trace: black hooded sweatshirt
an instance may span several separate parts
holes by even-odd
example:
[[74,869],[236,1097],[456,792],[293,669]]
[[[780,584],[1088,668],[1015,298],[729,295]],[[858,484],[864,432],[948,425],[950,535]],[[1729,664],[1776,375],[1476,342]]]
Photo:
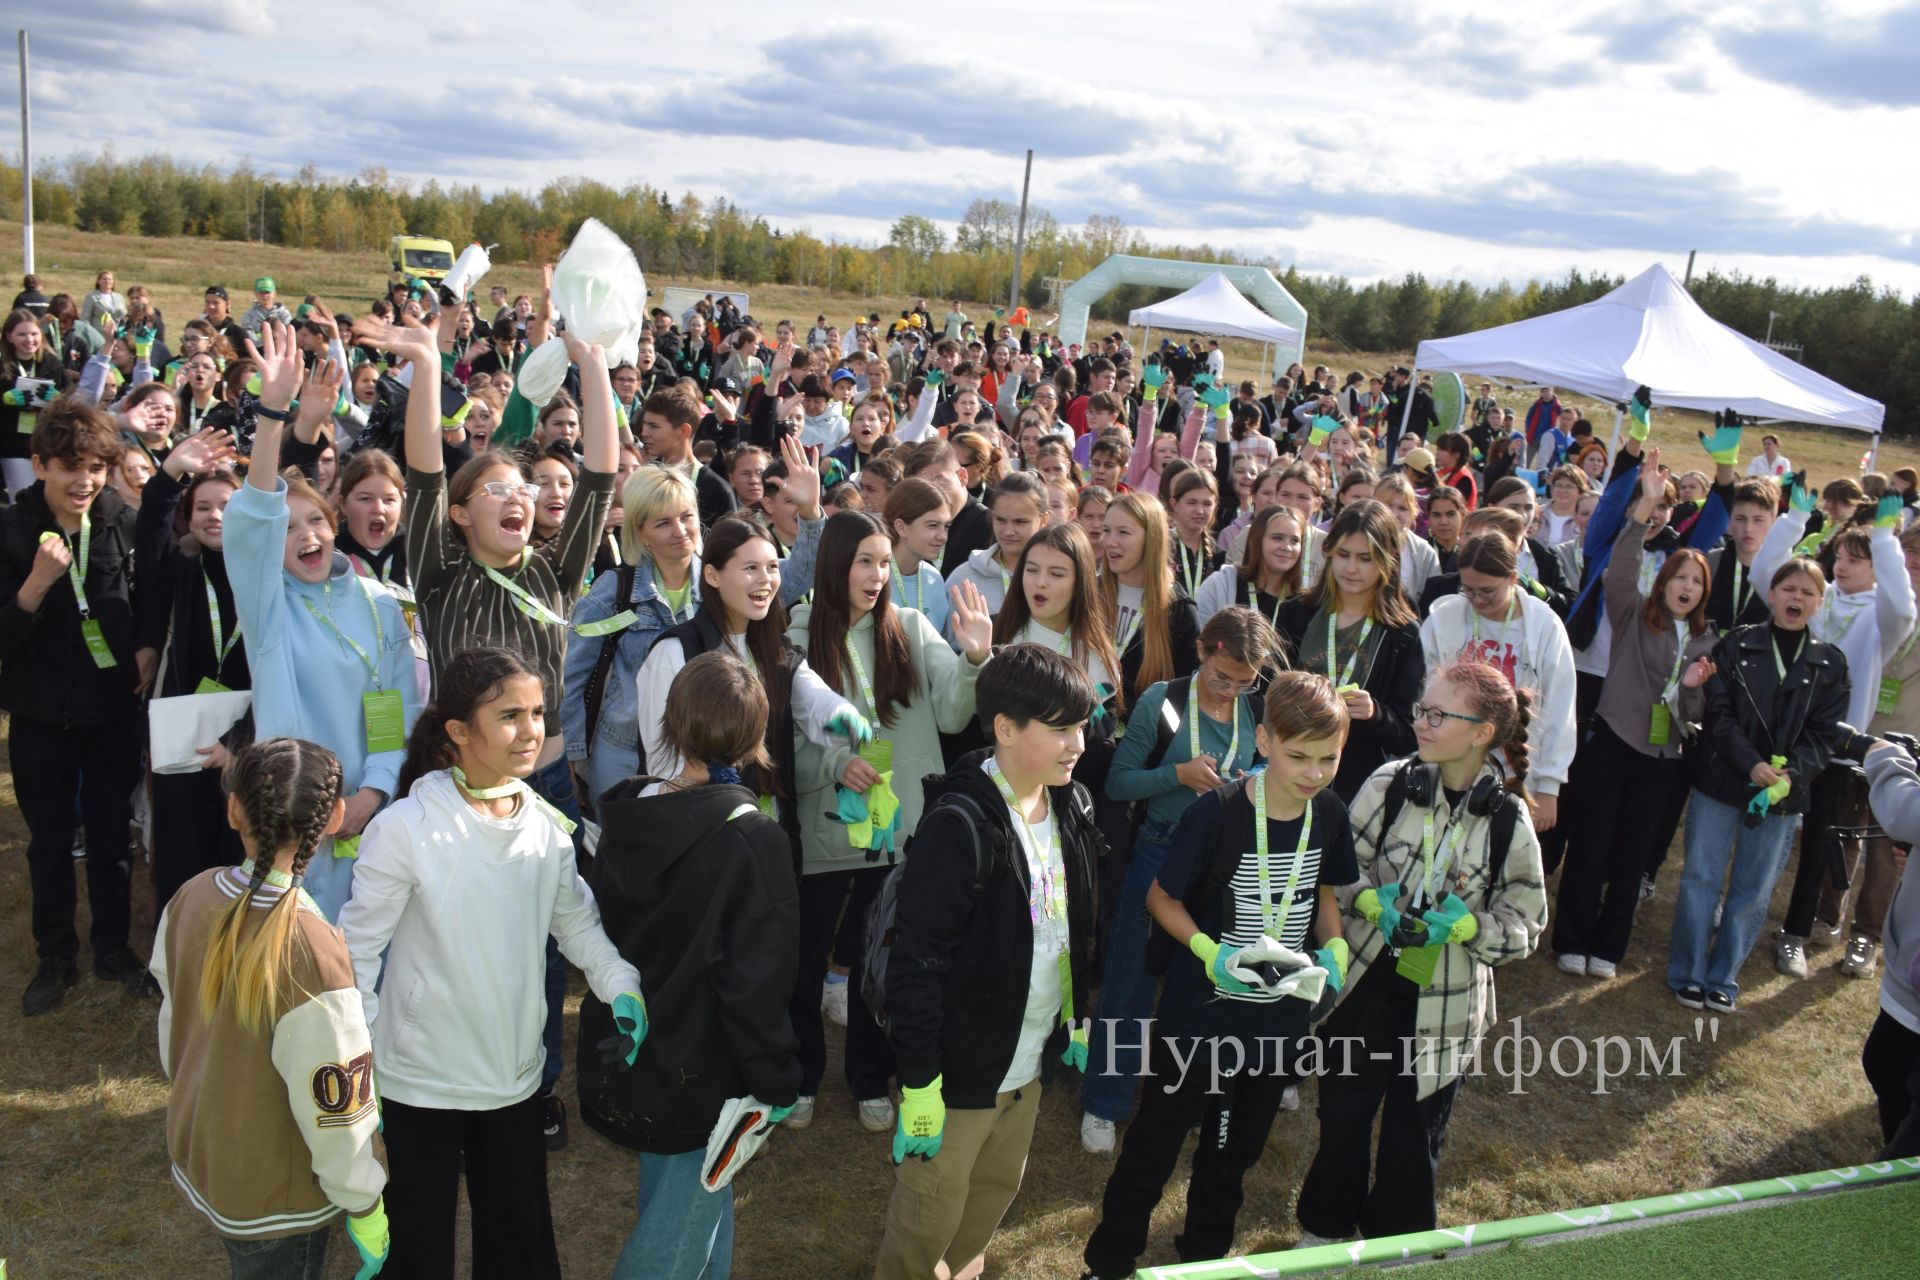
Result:
[[640,792],[655,779],[637,776],[621,784],[600,801],[604,832],[588,875],[607,935],[642,975],[651,1029],[631,1070],[607,1067],[592,1046],[613,1033],[610,1009],[591,995],[582,1003],[578,1082],[581,1111],[592,1128],[620,1145],[659,1155],[702,1150],[726,1100],[748,1094],[774,1107],[793,1104],[801,1081],[797,1042],[788,1013],[799,946],[799,905],[789,837],[754,807],[755,795],[742,785],[716,784],[642,798]]
[[[926,808],[910,844],[898,889],[895,934],[887,971],[889,1030],[902,1086],[921,1087],[942,1076],[944,1103],[951,1108],[991,1108],[1015,1054],[1028,1000],[1033,950],[1028,868],[1005,801],[981,765],[990,753],[984,750],[966,755],[945,774],[924,779]],[[1087,1011],[1094,927],[1094,869],[1105,846],[1094,824],[1091,799],[1083,785],[1049,788],[1049,800],[1059,827],[1067,881],[1069,937],[1076,1018]],[[975,868],[967,819],[958,808],[938,803],[949,794],[965,795],[987,819],[978,833],[988,868],[979,897],[974,896]],[[1055,1055],[1065,1042],[1057,1026],[1046,1051]]]

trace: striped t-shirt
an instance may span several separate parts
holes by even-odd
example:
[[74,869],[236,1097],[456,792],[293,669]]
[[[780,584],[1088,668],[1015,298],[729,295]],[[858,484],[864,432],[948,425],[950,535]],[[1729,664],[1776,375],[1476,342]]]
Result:
[[[523,612],[512,595],[492,580],[467,551],[463,534],[448,523],[446,473],[408,469],[405,503],[409,574],[420,604],[432,674],[437,683],[446,664],[463,651],[486,645],[500,646],[524,656],[542,674],[548,735],[559,734],[567,626],[546,623]],[[534,551],[518,574],[506,574],[555,614],[565,619],[579,595],[611,504],[615,476],[583,469],[559,535]]]

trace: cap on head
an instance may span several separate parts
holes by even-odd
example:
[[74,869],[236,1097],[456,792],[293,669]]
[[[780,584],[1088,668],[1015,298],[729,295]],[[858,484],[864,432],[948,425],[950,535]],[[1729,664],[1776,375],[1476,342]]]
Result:
[[272,293],[276,291],[276,285],[274,279],[270,276],[262,276],[255,280],[253,287],[256,292]]

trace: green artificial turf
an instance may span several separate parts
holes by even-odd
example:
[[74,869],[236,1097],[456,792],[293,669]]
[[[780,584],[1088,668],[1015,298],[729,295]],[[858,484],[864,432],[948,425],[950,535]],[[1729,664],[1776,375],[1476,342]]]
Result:
[[1920,1179],[1888,1185],[1827,1193],[1669,1223],[1662,1222],[1569,1240],[1518,1243],[1505,1249],[1392,1268],[1395,1280],[1451,1280],[1455,1276],[1486,1280],[1794,1280],[1884,1280],[1920,1274]]

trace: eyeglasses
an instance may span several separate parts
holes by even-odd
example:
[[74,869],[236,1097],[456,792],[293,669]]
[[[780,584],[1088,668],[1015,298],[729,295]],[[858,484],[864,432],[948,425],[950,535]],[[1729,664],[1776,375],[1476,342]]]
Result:
[[1469,587],[1462,585],[1458,591],[1463,597],[1472,602],[1489,603],[1499,599],[1502,593],[1508,589],[1508,584],[1503,583],[1490,587]]
[[1413,720],[1425,720],[1429,728],[1436,729],[1440,728],[1445,720],[1451,719],[1473,724],[1480,724],[1488,722],[1484,718],[1452,712],[1439,708],[1417,703],[1411,708]]
[[504,500],[520,497],[531,501],[537,499],[541,491],[538,486],[522,483],[498,482],[490,482],[481,486],[480,492],[489,497]]

